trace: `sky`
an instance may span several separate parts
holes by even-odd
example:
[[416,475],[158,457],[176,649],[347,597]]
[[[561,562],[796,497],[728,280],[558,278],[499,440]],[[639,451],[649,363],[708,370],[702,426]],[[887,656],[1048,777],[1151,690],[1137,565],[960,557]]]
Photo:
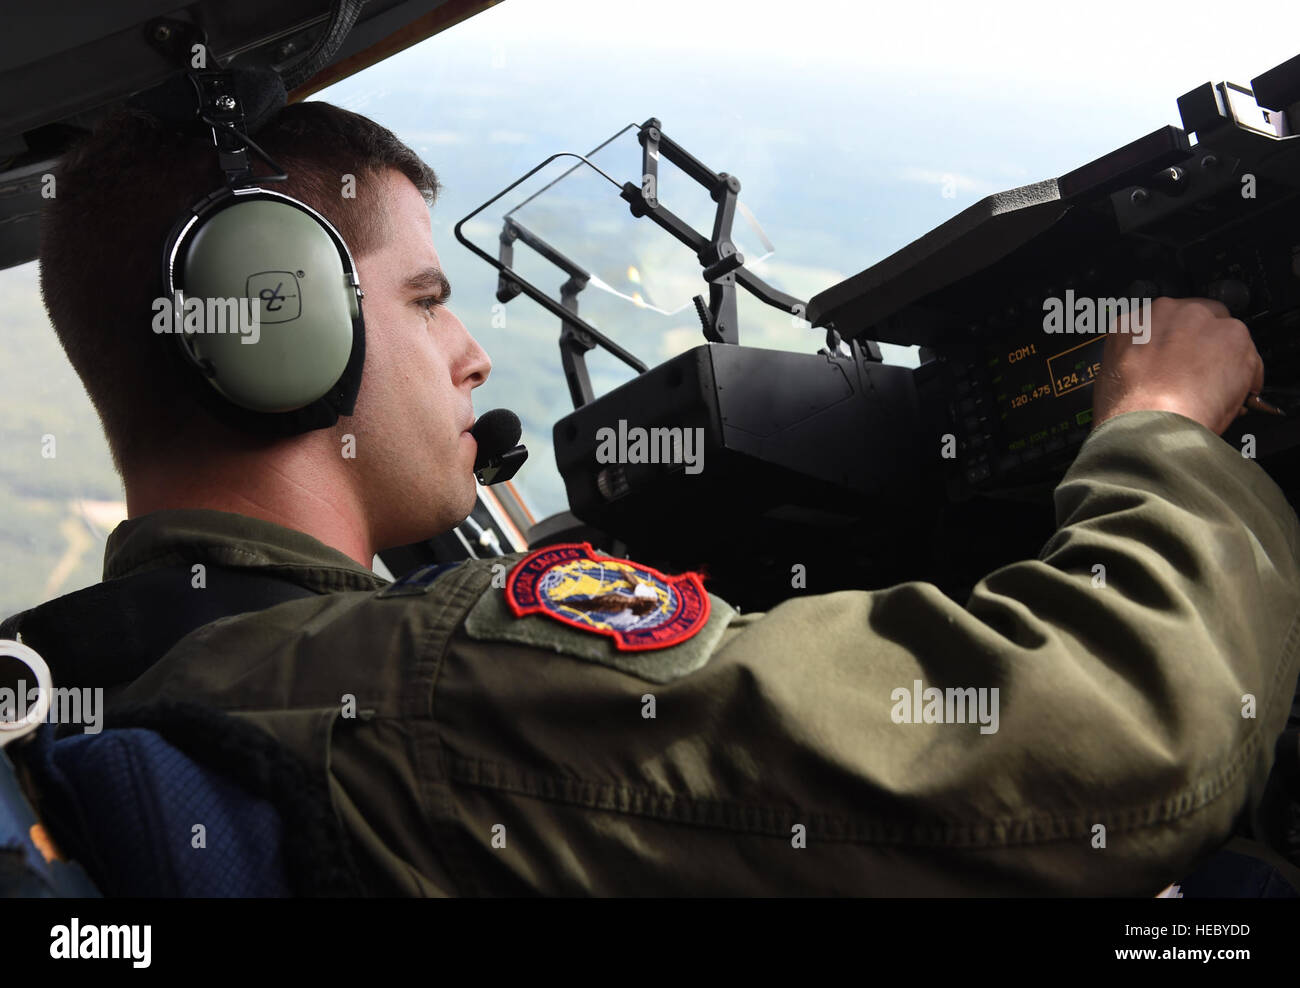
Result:
[[750,0],[742,5],[714,0],[660,0],[652,4],[607,0],[508,0],[470,22],[506,46],[559,42],[581,47],[622,47],[642,28],[655,51],[700,56],[716,53],[719,42],[753,60],[804,64],[813,75],[819,68],[918,71],[1033,84],[1112,95],[1184,78],[1190,84],[1215,74],[1243,81],[1297,53],[1295,28],[1300,19],[1293,2],[1251,3],[1248,16],[1220,2],[1193,1],[1176,4],[1097,0],[1085,6],[1021,2],[956,3],[951,0],[886,3],[839,0]]

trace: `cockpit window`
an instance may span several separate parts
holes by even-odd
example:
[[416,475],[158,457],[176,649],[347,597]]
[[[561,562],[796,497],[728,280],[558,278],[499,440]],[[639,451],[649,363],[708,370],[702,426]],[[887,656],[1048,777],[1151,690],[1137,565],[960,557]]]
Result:
[[[551,447],[551,428],[572,406],[559,361],[559,319],[524,296],[499,304],[496,272],[454,240],[454,224],[555,151],[587,152],[626,124],[657,117],[665,132],[710,168],[739,176],[745,209],[735,227],[756,272],[776,288],[804,300],[885,257],[987,194],[1061,175],[1177,118],[1176,97],[1201,81],[1249,78],[1294,54],[1294,36],[1254,26],[1289,22],[1290,4],[1272,3],[1208,32],[1198,18],[1169,18],[1164,8],[1114,2],[1094,5],[1087,14],[1037,5],[1033,18],[981,6],[871,5],[756,2],[745,6],[666,0],[635,10],[582,0],[548,0],[546,4],[502,3],[313,96],[375,118],[413,147],[435,168],[445,188],[432,214],[435,243],[457,295],[452,308],[495,360],[492,378],[475,395],[476,410],[508,406],[520,415],[532,458],[514,481],[540,518],[568,506]],[[0,400],[4,407],[0,470],[1,610],[5,615],[100,580],[104,536],[124,515],[123,496],[94,413],[52,332],[40,301],[35,263],[0,272]],[[585,293],[580,303],[619,342],[650,365],[703,340],[688,282],[695,261],[686,248],[667,242],[650,250],[612,235],[636,222],[615,195],[599,208],[576,195],[547,214],[548,233],[577,242],[592,231],[588,263],[610,269],[605,298]],[[739,292],[740,342],[811,353],[825,344],[823,334]],[[706,223],[712,206],[697,185],[664,181],[663,200],[695,223]],[[598,394],[632,372],[598,351],[589,360]],[[636,179],[636,157],[609,155],[607,170],[620,182]],[[916,349],[883,345],[886,362],[916,365]],[[499,213],[476,232],[492,243]]]
[[58,343],[41,300],[36,262],[0,271],[0,401],[5,406],[0,421],[0,533],[4,548],[0,577],[0,614],[8,615],[64,593],[100,582],[106,535],[125,517],[124,495],[93,407]]

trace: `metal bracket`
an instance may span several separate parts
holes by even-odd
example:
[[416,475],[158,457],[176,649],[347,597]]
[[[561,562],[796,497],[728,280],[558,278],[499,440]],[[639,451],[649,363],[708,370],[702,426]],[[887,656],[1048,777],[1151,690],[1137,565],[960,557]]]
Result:
[[578,316],[578,296],[590,281],[590,274],[541,237],[524,226],[511,216],[506,216],[499,239],[499,258],[502,269],[498,279],[497,300],[505,304],[521,292],[522,286],[505,274],[505,270],[513,270],[514,244],[519,240],[569,276],[560,289],[562,311],[567,314],[561,318],[560,346],[562,367],[574,407],[579,408],[593,400],[594,394],[584,356],[598,345],[598,341]]
[[[195,90],[198,108],[196,117],[211,126],[212,140],[218,154],[218,165],[226,175],[227,185],[231,188],[239,188],[263,182],[283,181],[287,179],[284,169],[247,135],[243,106],[238,93],[233,71],[191,72],[188,76]],[[273,169],[276,174],[253,177],[251,160],[248,153],[250,149]]]
[[[738,177],[724,173],[716,173],[663,133],[658,118],[650,118],[638,129],[638,139],[642,146],[642,183],[640,188],[630,182],[623,185],[620,194],[636,217],[648,217],[695,252],[709,286],[709,301],[706,309],[702,296],[694,297],[704,336],[709,342],[739,343],[736,286],[744,287],[765,303],[802,318],[807,303],[774,289],[744,268],[744,256],[736,248],[731,238],[740,185]],[[659,196],[659,164],[661,157],[669,161],[706,189],[717,204],[711,236],[707,239],[664,206]]]
[[150,46],[161,53],[169,62],[187,70],[192,69],[193,47],[196,44],[206,45],[206,33],[197,25],[191,22],[175,18],[161,17],[150,21],[144,26],[145,37]]

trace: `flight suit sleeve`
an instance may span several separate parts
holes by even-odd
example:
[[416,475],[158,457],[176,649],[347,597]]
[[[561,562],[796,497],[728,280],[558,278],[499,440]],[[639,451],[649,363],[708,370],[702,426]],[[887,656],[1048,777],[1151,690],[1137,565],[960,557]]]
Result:
[[[716,599],[705,655],[674,662],[675,648],[630,655],[598,636],[537,616],[494,622],[481,620],[503,591],[489,587],[442,657],[432,705],[443,760],[435,798],[453,872],[465,892],[972,895],[1025,894],[1154,895],[1227,837],[1239,812],[1261,791],[1300,671],[1298,526],[1284,495],[1258,465],[1205,427],[1172,412],[1132,412],[1105,422],[1089,437],[1055,494],[1058,528],[1037,558],[1002,567],[978,583],[964,607],[927,583],[792,598],[763,615],[737,615]],[[531,642],[524,621],[548,629]]]

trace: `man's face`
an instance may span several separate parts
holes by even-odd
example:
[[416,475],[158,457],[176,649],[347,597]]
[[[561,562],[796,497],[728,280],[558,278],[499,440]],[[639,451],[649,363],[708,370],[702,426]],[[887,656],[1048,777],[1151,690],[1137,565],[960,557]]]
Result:
[[377,550],[410,543],[450,530],[470,513],[476,497],[472,466],[478,446],[468,432],[475,418],[470,392],[487,380],[492,362],[456,316],[443,306],[448,287],[433,243],[429,211],[420,193],[406,177],[393,170],[369,183],[362,194],[372,196],[387,218],[389,235],[379,247],[355,258],[362,288],[366,338],[365,368],[355,415],[340,421],[338,429],[356,435],[356,466]]

